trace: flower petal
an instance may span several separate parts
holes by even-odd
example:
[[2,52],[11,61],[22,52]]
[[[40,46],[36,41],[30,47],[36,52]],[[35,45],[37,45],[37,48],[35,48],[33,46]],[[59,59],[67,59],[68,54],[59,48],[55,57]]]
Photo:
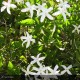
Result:
[[68,69],[72,68],[72,66],[71,64],[68,68]]
[[44,57],[40,57],[39,60],[44,60],[46,58]]
[[22,47],[24,43],[28,41],[26,40],[24,40],[22,44]]
[[67,72],[69,75],[73,75],[72,74],[68,69]]
[[35,43],[35,39],[31,39],[32,42]]
[[33,66],[33,70],[39,71],[38,70],[38,68],[34,67]]
[[40,21],[41,22],[43,22],[45,18],[45,15],[42,15]]
[[29,8],[30,6],[30,2],[26,2],[26,4]]
[[28,38],[24,36],[21,36],[21,40],[26,39]]
[[49,13],[52,9],[53,11],[53,7],[50,7],[48,10]]
[[33,10],[30,10],[31,19],[33,16]]
[[3,12],[6,8],[6,6],[2,6],[4,7],[1,7],[1,12]]
[[59,11],[58,11],[56,12],[51,15],[56,16],[62,13]]
[[47,14],[47,17],[51,20],[53,20],[53,17],[49,14]]
[[7,10],[8,14],[11,14],[10,9],[10,7],[7,7]]
[[37,56],[38,59],[41,54],[40,52]]
[[27,49],[30,45],[30,41],[28,39],[26,46]]
[[10,7],[14,8],[18,7],[16,5],[12,4],[10,4]]
[[54,71],[57,71],[58,67],[58,66],[57,64],[54,68]]
[[67,70],[63,70],[62,72],[61,70],[61,75],[63,75],[66,71]]
[[33,60],[33,62],[32,60],[30,64],[32,64],[36,63],[36,60]]
[[64,13],[62,13],[64,20],[65,22],[66,20],[66,14]]
[[2,2],[3,5],[7,5],[8,3],[5,1]]
[[35,59],[35,57],[33,56],[30,57],[33,59]]
[[20,11],[22,12],[26,12],[30,9],[27,8],[25,8]]

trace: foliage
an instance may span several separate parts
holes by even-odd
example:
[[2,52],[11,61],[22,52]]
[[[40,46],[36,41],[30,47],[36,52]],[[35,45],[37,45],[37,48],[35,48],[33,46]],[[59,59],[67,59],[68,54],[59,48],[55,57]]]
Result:
[[[40,53],[46,57],[45,61],[44,59],[44,63],[46,66],[50,66],[54,67],[57,63],[60,67],[60,65],[67,65],[65,66],[71,65],[73,66],[72,71],[71,69],[72,74],[80,74],[80,37],[76,30],[73,34],[72,31],[74,30],[74,26],[72,25],[76,25],[76,26],[80,25],[80,15],[79,10],[80,12],[80,6],[79,8],[80,1],[72,0],[67,0],[71,7],[66,10],[70,13],[70,17],[68,16],[66,16],[66,22],[61,14],[57,16],[53,16],[52,13],[58,11],[58,7],[56,6],[60,3],[55,0],[24,0],[24,3],[18,3],[14,1],[16,0],[12,0],[12,3],[16,5],[18,7],[16,8],[10,8],[11,14],[8,14],[6,10],[5,10],[2,12],[0,12],[0,73],[3,73],[11,75],[19,75],[22,73],[21,68],[26,68],[28,64],[29,64],[31,60],[30,56],[34,55],[35,56]],[[28,1],[32,4],[31,5],[35,4],[35,5],[39,4],[46,3],[46,8],[53,7],[53,9],[50,13],[54,19],[55,20],[51,20],[46,17],[45,18],[43,22],[40,21],[41,17],[42,16],[37,16],[37,13],[34,9],[34,13],[32,19],[30,16],[30,12],[22,12],[20,11],[24,8],[26,8],[26,6],[25,2],[29,2]],[[31,43],[29,47],[27,49],[25,43],[22,47],[22,42],[20,37],[24,35],[26,31],[30,34],[32,35],[33,39],[35,39],[35,44]],[[1,5],[0,8],[3,6],[2,1],[2,0],[0,2]]]

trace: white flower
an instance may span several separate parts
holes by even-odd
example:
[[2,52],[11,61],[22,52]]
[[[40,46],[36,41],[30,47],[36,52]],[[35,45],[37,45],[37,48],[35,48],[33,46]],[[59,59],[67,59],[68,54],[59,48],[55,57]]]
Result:
[[58,14],[62,14],[63,18],[64,16],[64,21],[66,21],[66,15],[70,16],[70,13],[67,12],[67,8],[70,8],[70,6],[67,1],[59,0],[60,4],[59,2],[58,9],[58,11],[52,14],[55,16],[60,15]]
[[41,66],[40,61],[45,59],[45,57],[39,57],[41,53],[36,56],[38,57],[31,56],[31,58],[35,60],[31,61],[31,64],[37,63],[40,67]]
[[45,3],[41,4],[43,5],[37,4],[39,6],[36,6],[37,16],[39,16],[40,12],[46,7],[43,7],[47,4]]
[[51,20],[53,20],[53,17],[48,13],[54,9],[51,7],[47,9],[45,7],[39,15],[40,17],[41,15],[41,17],[40,21],[43,22],[45,18],[46,17],[50,19]]
[[31,5],[30,2],[26,2],[27,8],[22,9],[21,12],[25,12],[30,11],[31,19],[33,16],[33,10],[36,10],[36,6],[35,5]]
[[[32,41],[33,43],[35,43],[35,39],[32,39],[32,35],[29,35],[29,33],[28,32],[26,32],[27,37],[26,36],[21,36],[21,40],[24,42],[22,43],[22,47],[25,42],[27,42],[26,48],[28,48],[30,46],[30,43]],[[24,41],[23,40],[24,40]]]
[[21,70],[26,73],[24,74],[26,75],[31,75],[29,74],[34,75],[35,75],[35,73],[31,71],[30,70],[31,65],[28,65],[27,68],[27,70],[26,70],[22,68]]
[[59,75],[59,71],[57,69],[60,67],[57,65],[53,68],[55,69],[51,69],[49,66],[48,69],[50,73],[47,75]]
[[10,8],[16,8],[17,6],[13,4],[11,4],[11,0],[8,0],[8,2],[4,1],[1,3],[5,6],[1,7],[1,12],[3,12],[6,8],[9,15],[10,13],[11,15]]
[[70,8],[70,6],[67,1],[59,0],[60,3],[59,3],[58,7],[63,8],[67,8],[65,9]]
[[61,75],[62,75],[67,72],[70,76],[71,74],[72,73],[68,70],[73,67],[71,66],[73,65],[69,65],[67,68],[65,65],[61,65],[64,69],[65,70],[61,71]]
[[40,65],[39,68],[35,67],[33,67],[33,70],[37,71],[36,75],[45,75],[46,67],[44,65]]
[[74,33],[76,30],[79,35],[80,31],[80,24],[79,26],[73,25],[75,29],[71,32]]
[[62,14],[63,18],[64,16],[64,21],[66,21],[66,13],[69,17],[70,15],[71,14],[67,12],[66,8],[59,8],[61,7],[57,8],[60,10],[54,13],[53,12],[53,16],[58,16],[56,15]]
[[55,75],[59,75],[59,71],[57,71],[58,67],[58,65],[56,65],[53,70],[52,68],[51,70],[50,66],[45,67],[45,72],[47,72],[43,75],[40,76],[43,77],[44,80],[50,80],[50,78],[54,78],[57,79],[59,78]]

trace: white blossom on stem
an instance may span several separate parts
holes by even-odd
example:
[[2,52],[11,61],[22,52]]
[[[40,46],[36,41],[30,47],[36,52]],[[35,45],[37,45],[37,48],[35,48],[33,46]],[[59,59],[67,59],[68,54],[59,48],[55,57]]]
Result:
[[39,67],[40,68],[34,67],[33,66],[33,70],[37,71],[36,74],[37,75],[45,75],[46,67],[45,66],[41,64]]
[[35,5],[31,5],[30,2],[26,2],[27,8],[22,9],[21,12],[25,12],[30,11],[31,19],[33,16],[33,11],[36,10],[36,6]]
[[60,2],[58,6],[58,7],[63,8],[67,8],[65,9],[70,8],[70,6],[67,1],[60,0],[59,2]]
[[64,69],[65,70],[61,71],[61,75],[62,75],[67,72],[70,76],[71,75],[73,74],[68,70],[72,68],[72,65],[69,65],[67,68],[65,65],[61,65]]
[[46,3],[41,4],[43,5],[37,4],[39,6],[36,6],[37,16],[39,16],[40,12],[43,11],[44,7],[45,8]]
[[38,57],[42,54],[40,52],[37,56],[37,57],[32,56],[30,57],[34,60],[30,62],[32,63],[31,64],[37,63],[40,67],[41,63],[39,62],[45,59],[45,57]]
[[41,17],[40,21],[43,22],[45,18],[46,17],[50,19],[51,20],[53,20],[53,17],[48,13],[50,12],[54,9],[51,7],[47,9],[47,7],[46,9],[45,7],[39,15],[40,17],[41,15]]
[[1,7],[1,12],[2,12],[6,9],[7,9],[7,13],[10,14],[11,14],[10,9],[10,8],[14,8],[18,7],[14,4],[11,4],[11,0],[6,1],[8,2],[4,1],[2,3],[4,6]]
[[55,12],[54,11],[53,16],[56,16],[62,14],[62,15],[64,19],[65,22],[66,20],[66,15],[70,16],[70,13],[68,13],[66,8],[61,8],[59,7],[57,12]]
[[[22,47],[24,43],[26,43],[27,42],[26,48],[28,48],[30,46],[30,42],[32,41],[33,43],[35,43],[35,39],[32,39],[32,35],[29,35],[29,33],[27,31],[25,36],[21,36],[21,39],[24,42],[22,43]],[[27,37],[26,37],[27,36]],[[24,40],[24,41],[23,40]]]
[[27,68],[27,70],[23,69],[24,68],[20,69],[26,74],[24,75],[31,75],[29,74],[34,75],[35,75],[35,73],[31,71],[30,72],[31,65],[28,65]]
[[60,67],[57,65],[53,68],[55,69],[50,69],[52,68],[48,67],[49,73],[50,71],[49,75],[59,75],[59,71],[57,69]]
[[74,33],[76,30],[79,35],[80,31],[80,24],[79,26],[73,25],[75,29],[71,32]]

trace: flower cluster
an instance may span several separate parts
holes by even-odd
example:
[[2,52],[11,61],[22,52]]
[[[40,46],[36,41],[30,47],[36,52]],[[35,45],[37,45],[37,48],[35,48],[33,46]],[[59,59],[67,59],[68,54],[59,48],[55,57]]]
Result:
[[64,1],[62,0],[60,0],[60,4],[58,6],[58,11],[52,14],[55,16],[60,15],[58,14],[62,14],[62,17],[63,15],[65,22],[66,20],[66,13],[69,17],[70,15],[71,14],[67,12],[67,8],[70,8],[70,6],[67,1],[62,2]]
[[[29,11],[30,12],[30,17],[32,18],[33,17],[34,10],[37,11],[37,17],[40,17],[41,15],[40,22],[43,22],[46,16],[48,19],[50,19],[50,20],[54,20],[53,16],[57,16],[57,15],[62,14],[64,18],[64,20],[66,20],[66,13],[68,16],[70,16],[70,13],[67,12],[67,8],[70,8],[70,6],[67,1],[63,1],[63,0],[57,0],[59,2],[60,2],[58,6],[58,11],[53,13],[52,15],[50,14],[52,10],[53,11],[53,7],[47,8],[45,6],[46,6],[46,3],[43,3],[42,5],[38,4],[37,5],[31,5],[30,2],[27,2],[25,3],[27,7],[21,10],[21,12],[28,12]],[[3,5],[5,6],[1,7],[1,12],[3,12],[5,9],[7,9],[8,14],[11,14],[11,12],[10,12],[10,8],[16,8],[17,6],[15,4],[11,4],[11,0],[8,0],[8,2],[5,1],[2,2]],[[19,1],[19,0],[15,0],[15,2],[20,3],[20,2],[23,2],[24,3],[24,1],[21,0]],[[52,15],[54,15],[52,16]]]
[[[35,75],[35,77],[36,79],[34,80],[38,80],[38,78],[36,77],[41,76],[43,80],[49,80],[49,78],[53,78],[57,79],[58,77],[57,76],[65,74],[66,72],[70,75],[72,75],[70,71],[68,70],[72,68],[72,65],[70,65],[67,67],[64,65],[60,65],[62,66],[64,70],[62,71],[61,72],[58,68],[60,67],[57,65],[55,66],[53,70],[50,66],[46,66],[41,63],[41,61],[45,59],[45,57],[40,57],[41,53],[37,55],[37,57],[32,56],[30,57],[34,60],[33,61],[32,60],[28,66],[27,65],[27,70],[26,70],[22,68],[22,70],[25,74],[25,76],[30,75]],[[36,64],[36,68],[35,66]]]
[[53,20],[53,18],[49,13],[54,9],[52,7],[48,8],[49,9],[45,8],[46,3],[41,4],[43,5],[37,4],[39,6],[33,5],[32,5],[28,2],[26,2],[27,8],[22,9],[21,12],[25,12],[30,11],[31,19],[33,16],[33,11],[36,10],[37,12],[37,17],[41,16],[41,17],[40,21],[43,22],[45,18],[46,17],[50,19],[51,20]]
[[[56,65],[53,70],[51,67],[52,66],[47,66],[43,65],[41,61],[42,61],[46,58],[44,57],[40,57],[41,53],[37,55],[37,57],[32,56],[30,57],[34,60],[32,61],[31,61],[29,65],[28,65],[26,70],[22,68],[22,71],[25,72],[25,75],[36,75],[35,78],[37,80],[38,80],[37,78],[39,74],[41,76],[43,80],[47,80],[51,78],[53,78],[57,79],[57,75],[62,75],[66,73],[67,72],[70,76],[71,74],[72,73],[68,70],[72,68],[72,65],[69,65],[67,68],[65,65],[61,65],[61,67],[65,70],[61,71],[60,72],[59,67],[60,66]],[[30,14],[30,18],[33,18],[35,11],[36,11],[37,18],[38,17],[40,18],[40,22],[44,22],[45,18],[48,18],[50,20],[54,20],[54,17],[60,15],[62,15],[64,19],[65,22],[67,18],[66,19],[66,15],[70,16],[70,14],[67,9],[71,7],[70,6],[67,1],[59,0],[55,0],[58,2],[57,9],[58,7],[58,11],[54,12],[53,11],[53,7],[49,7],[49,8],[46,7],[46,3],[38,4],[38,2],[35,6],[33,3],[33,6],[30,2],[26,2],[25,5],[26,4],[25,8],[21,9],[21,12],[29,12]],[[26,30],[25,36],[21,36],[21,40],[23,41],[22,44],[23,47],[24,43],[27,43],[26,46],[27,49],[29,47],[31,42],[34,43],[35,43],[35,39],[32,38],[32,34],[31,36]],[[11,3],[11,0],[6,1],[8,2],[4,1],[2,3],[1,12],[2,12],[6,9],[7,9],[7,13],[10,14],[11,14],[10,8],[17,8],[17,7],[16,5]],[[79,35],[80,31],[80,29],[79,31],[80,25],[78,27],[75,25],[73,25],[75,29],[71,32],[74,33],[76,30]],[[15,2],[20,3],[22,2],[23,4],[24,2],[24,0],[15,0]],[[53,32],[52,35],[55,31],[56,27],[55,25],[52,31]],[[58,48],[63,51],[65,48]]]

